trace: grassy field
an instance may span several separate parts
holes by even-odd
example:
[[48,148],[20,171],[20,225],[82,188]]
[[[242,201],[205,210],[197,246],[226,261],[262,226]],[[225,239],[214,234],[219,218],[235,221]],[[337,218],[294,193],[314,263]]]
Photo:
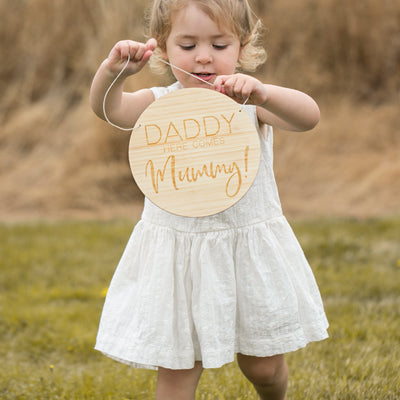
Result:
[[[133,225],[129,220],[108,222],[74,222],[1,224],[0,229],[0,399],[116,399],[151,399],[155,386],[156,372],[135,370],[112,361],[92,350],[106,289]],[[400,218],[358,221],[354,220],[330,220],[297,222],[293,225],[318,280],[330,322],[330,339],[319,343],[310,344],[307,348],[287,356],[291,376],[288,399],[393,400],[400,398],[400,285]],[[234,363],[217,370],[209,370],[204,373],[198,391],[198,399],[257,399],[254,392]]]

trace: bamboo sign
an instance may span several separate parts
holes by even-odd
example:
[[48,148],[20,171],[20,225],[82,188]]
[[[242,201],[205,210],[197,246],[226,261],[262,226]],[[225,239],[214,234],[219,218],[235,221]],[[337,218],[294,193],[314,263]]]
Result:
[[228,97],[210,89],[191,88],[176,91],[160,97],[145,110],[138,120],[132,133],[129,146],[129,161],[134,178],[139,188],[150,200],[161,208],[174,214],[191,217],[199,217],[215,214],[224,210],[236,203],[249,189],[257,174],[260,156],[260,145],[257,131],[251,119],[241,106]]

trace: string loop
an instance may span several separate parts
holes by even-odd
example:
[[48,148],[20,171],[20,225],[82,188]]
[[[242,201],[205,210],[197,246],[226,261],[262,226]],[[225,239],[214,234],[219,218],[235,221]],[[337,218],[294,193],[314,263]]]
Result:
[[[111,89],[115,83],[123,73],[126,69],[129,64],[130,60],[130,54],[128,54],[127,60],[125,64],[108,88],[104,96],[103,101],[103,114],[106,121],[112,126],[121,130],[126,131],[131,131],[140,127],[140,125],[137,127],[127,128],[121,127],[117,125],[110,121],[107,115],[106,110],[106,100],[109,93]],[[168,65],[172,68],[174,68],[182,72],[203,82],[211,86],[215,86],[213,84],[200,78],[200,77],[182,69],[172,64],[165,60],[158,57],[153,54],[152,56],[158,60]],[[249,96],[241,106],[243,106],[249,101]]]

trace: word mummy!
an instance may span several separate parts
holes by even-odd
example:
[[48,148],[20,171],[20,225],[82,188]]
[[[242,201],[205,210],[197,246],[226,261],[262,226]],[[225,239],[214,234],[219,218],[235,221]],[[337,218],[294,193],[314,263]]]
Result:
[[145,175],[150,176],[154,192],[159,194],[159,187],[160,181],[163,183],[168,175],[175,190],[179,190],[179,183],[196,183],[200,178],[205,177],[216,180],[219,175],[225,175],[227,179],[225,187],[225,192],[226,196],[231,198],[236,196],[239,192],[242,186],[243,174],[248,172],[248,161],[249,145],[244,150],[244,172],[240,166],[241,162],[233,161],[230,163],[216,163],[212,162],[206,163],[198,167],[189,167],[177,168],[176,163],[176,158],[173,154],[167,158],[162,168],[156,168],[152,160],[147,161],[145,171]]

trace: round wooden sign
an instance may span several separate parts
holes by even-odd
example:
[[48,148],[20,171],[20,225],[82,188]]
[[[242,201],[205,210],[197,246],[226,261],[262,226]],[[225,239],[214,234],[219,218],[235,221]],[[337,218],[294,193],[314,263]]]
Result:
[[233,205],[247,192],[254,180],[258,170],[260,155],[260,144],[257,131],[252,120],[241,106],[227,96],[210,89],[190,88],[176,91],[160,97],[147,108],[139,118],[131,134],[129,149],[129,160],[134,179],[144,195],[161,208],[173,214],[190,217],[208,216],[222,211]]

